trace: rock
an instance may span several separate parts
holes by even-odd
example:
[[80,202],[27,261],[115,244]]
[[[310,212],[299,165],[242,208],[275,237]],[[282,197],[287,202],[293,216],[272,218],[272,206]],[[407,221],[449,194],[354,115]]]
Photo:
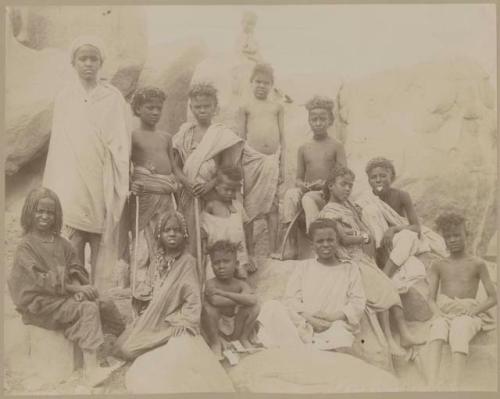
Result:
[[368,186],[364,168],[369,159],[376,156],[384,156],[394,161],[398,176],[395,185],[410,192],[419,215],[425,224],[432,228],[435,218],[447,208],[456,208],[463,211],[470,222],[469,227],[472,251],[482,256],[494,232],[496,193],[496,160],[495,143],[496,129],[494,99],[491,95],[492,87],[488,76],[477,64],[467,59],[457,59],[447,62],[416,65],[410,68],[387,71],[344,85],[339,93],[340,135],[344,137],[349,166],[353,169],[357,176],[354,195]]
[[163,109],[161,118],[157,125],[159,129],[163,129],[172,134],[176,133],[181,124],[185,122],[187,118],[186,112],[188,99],[187,95],[192,76],[197,65],[205,56],[205,48],[204,43],[198,40],[194,41],[183,41],[159,45],[149,49],[147,59],[141,72],[137,86],[139,87],[150,86],[155,86],[160,88],[166,92],[167,96]]
[[51,6],[47,7],[13,7],[9,11],[10,18],[7,18],[6,41],[6,157],[5,170],[7,175],[13,175],[24,165],[34,158],[45,154],[48,144],[52,119],[52,109],[55,96],[68,80],[74,78],[74,72],[70,64],[69,55],[70,44],[77,36],[90,33],[101,37],[107,47],[107,56],[101,72],[101,78],[109,80],[120,89],[125,97],[133,90],[146,55],[147,40],[143,14],[141,9],[124,7],[72,7]]
[[229,370],[229,375],[238,391],[257,393],[331,393],[354,392],[385,392],[398,391],[399,387],[397,379],[387,372],[346,354],[313,350],[304,348],[292,351],[283,349],[269,349],[246,357],[236,366]]

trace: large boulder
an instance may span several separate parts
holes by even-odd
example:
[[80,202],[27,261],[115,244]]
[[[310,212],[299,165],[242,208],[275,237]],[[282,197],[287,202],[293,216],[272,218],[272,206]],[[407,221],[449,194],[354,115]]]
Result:
[[388,372],[368,364],[352,356],[346,354],[313,350],[306,347],[292,351],[284,349],[273,349],[265,350],[245,358],[236,366],[229,370],[229,375],[237,391],[259,393],[330,393],[375,392],[392,392],[399,391],[399,385],[397,379]]
[[166,92],[167,98],[164,104],[161,118],[157,125],[159,129],[163,129],[172,134],[176,133],[181,124],[187,120],[187,107],[189,86],[194,72],[198,64],[202,61],[205,56],[206,51],[204,43],[198,40],[189,40],[157,45],[149,49],[147,59],[141,72],[137,86],[139,87],[150,86],[155,86],[160,88]]
[[101,72],[101,78],[109,80],[122,91],[125,97],[133,91],[146,56],[147,44],[146,30],[142,8],[114,7],[73,7],[51,6],[49,7],[16,7],[9,9],[6,27],[6,159],[5,170],[7,175],[15,174],[22,166],[46,151],[51,125],[53,101],[57,93],[74,75],[70,63],[68,50],[72,41],[79,35],[92,34],[101,37],[107,48],[107,57]]
[[496,200],[496,112],[495,91],[487,75],[479,65],[467,59],[458,59],[447,62],[423,64],[409,68],[388,71],[343,85],[338,97],[339,105],[338,125],[340,134],[344,138],[349,165],[357,175],[356,192],[368,187],[364,166],[371,157],[384,156],[394,161],[398,177],[396,185],[410,192],[416,205],[417,211],[425,223],[432,227],[434,218],[447,208],[455,208],[464,212],[470,223],[469,229],[473,252],[483,255],[495,230]]

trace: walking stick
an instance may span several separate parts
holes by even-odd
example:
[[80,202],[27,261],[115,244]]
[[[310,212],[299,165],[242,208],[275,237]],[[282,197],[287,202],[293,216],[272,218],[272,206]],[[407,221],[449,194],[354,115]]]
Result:
[[137,262],[138,241],[139,229],[139,197],[136,192],[135,197],[135,235],[134,250],[134,254],[133,265],[134,265],[132,277],[132,296],[133,296],[136,288],[136,284]]
[[199,273],[199,276],[201,280],[201,284],[202,286],[205,280],[205,276],[203,272],[202,261],[201,233],[200,221],[199,206],[199,200],[197,196],[195,196],[194,199],[195,224],[196,236],[196,245],[197,265]]

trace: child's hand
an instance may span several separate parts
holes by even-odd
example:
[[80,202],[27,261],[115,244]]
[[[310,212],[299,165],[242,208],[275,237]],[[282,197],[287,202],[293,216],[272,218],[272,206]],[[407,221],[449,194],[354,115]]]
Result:
[[198,183],[194,184],[193,189],[192,187],[194,197],[195,196],[202,196],[209,192],[213,187],[213,185],[211,182],[207,182],[205,183]]
[[74,294],[73,297],[76,301],[80,302],[84,300],[85,298],[82,292],[78,292]]
[[205,289],[205,294],[208,298],[209,297],[216,295],[219,290],[216,287],[212,286],[206,286]]
[[186,332],[186,331],[185,327],[181,326],[174,326],[172,329],[172,336],[175,337],[182,335]]
[[309,320],[309,322],[313,328],[314,333],[320,333],[326,330],[331,326],[331,322],[317,318],[314,317]]
[[470,317],[476,317],[478,313],[476,309],[477,308],[474,308],[467,310],[464,314]]
[[134,194],[139,195],[143,194],[144,190],[144,183],[142,182],[132,182],[131,186],[131,190]]
[[78,286],[77,291],[76,293],[80,293],[87,299],[91,301],[97,300],[98,296],[98,292],[96,288],[90,285],[80,285],[82,286]]
[[319,179],[313,182],[308,185],[308,189],[311,190],[315,191],[322,190],[324,185],[324,182],[321,180]]
[[387,248],[388,251],[391,251],[393,247],[393,238],[395,234],[395,230],[393,228],[389,228],[384,234],[381,243],[383,247]]

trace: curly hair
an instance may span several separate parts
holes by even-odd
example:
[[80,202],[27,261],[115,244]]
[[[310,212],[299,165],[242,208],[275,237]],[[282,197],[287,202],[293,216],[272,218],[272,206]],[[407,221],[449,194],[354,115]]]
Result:
[[227,177],[230,181],[235,182],[241,183],[243,176],[241,168],[240,168],[236,166],[226,166],[218,169],[216,175],[217,182],[220,182],[222,177]]
[[389,160],[383,157],[378,157],[371,159],[367,164],[367,165],[365,169],[367,175],[369,175],[372,170],[377,167],[380,167],[389,171],[392,175],[392,180],[393,182],[396,177],[396,173],[395,168],[392,161]]
[[259,63],[254,66],[250,79],[250,82],[252,82],[258,74],[261,74],[266,76],[270,78],[273,83],[274,81],[274,71],[271,65],[269,64],[263,63]]
[[226,253],[233,254],[236,256],[238,250],[240,246],[240,243],[235,243],[228,240],[218,240],[209,247],[207,248],[207,252],[211,258],[213,256],[215,252],[221,252]]
[[185,218],[182,213],[172,210],[173,211],[168,211],[162,214],[159,218],[155,227],[155,237],[158,242],[160,240],[161,234],[164,230],[169,220],[173,219],[177,220],[181,228],[184,237],[186,240],[189,236],[187,225]]
[[334,118],[333,111],[334,106],[334,102],[330,97],[316,95],[308,101],[305,105],[305,107],[309,112],[314,109],[323,109],[327,111],[329,115],[331,121],[333,122]]
[[350,169],[342,165],[338,165],[333,168],[331,173],[325,182],[323,189],[324,198],[329,202],[330,197],[330,193],[329,186],[335,183],[338,177],[350,176],[354,181],[355,177],[354,172]]
[[333,229],[337,234],[337,226],[335,221],[331,219],[327,218],[318,218],[311,223],[309,227],[309,231],[308,234],[310,239],[313,240],[314,236],[314,234],[317,230],[329,228]]
[[144,87],[136,90],[132,98],[131,105],[132,110],[135,116],[139,116],[138,112],[138,108],[147,102],[153,99],[159,99],[163,103],[166,99],[166,95],[164,91],[156,87]]
[[466,227],[466,219],[460,214],[456,212],[452,211],[447,211],[438,216],[435,221],[437,231],[441,233],[445,233],[451,230],[462,226]]
[[211,98],[215,101],[215,105],[219,104],[218,103],[217,90],[213,84],[209,82],[201,82],[191,85],[188,93],[188,97],[191,101],[194,98],[201,96],[206,96]]
[[23,229],[24,235],[32,231],[34,224],[35,213],[36,213],[39,201],[46,198],[53,200],[55,204],[55,220],[52,229],[53,234],[60,235],[63,221],[63,215],[60,201],[56,193],[49,189],[44,187],[39,187],[31,190],[25,200],[22,210],[20,222]]

